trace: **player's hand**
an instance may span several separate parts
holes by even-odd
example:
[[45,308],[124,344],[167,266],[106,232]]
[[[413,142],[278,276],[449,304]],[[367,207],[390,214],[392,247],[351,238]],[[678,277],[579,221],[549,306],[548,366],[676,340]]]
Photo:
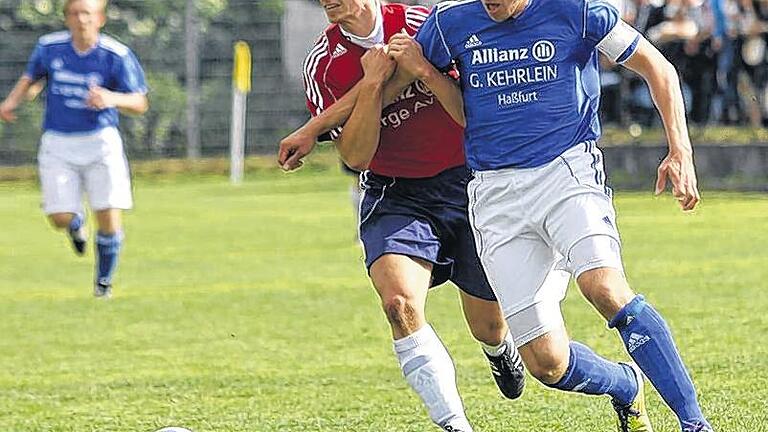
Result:
[[18,119],[14,112],[16,107],[16,106],[9,101],[5,99],[0,106],[0,120],[7,122],[14,122]]
[[370,80],[373,82],[381,83],[385,82],[391,77],[395,70],[396,64],[387,54],[387,47],[385,46],[378,45],[371,48],[365,53],[361,59],[361,62],[366,80]]
[[89,89],[88,96],[86,100],[86,105],[90,108],[98,110],[102,110],[115,107],[116,105],[113,101],[113,93],[110,91],[101,87],[95,86]]
[[291,171],[300,168],[303,164],[302,159],[306,156],[311,153],[315,146],[317,137],[301,128],[288,135],[279,143],[278,159],[278,163],[284,171]]
[[669,180],[672,186],[672,194],[678,201],[683,211],[688,211],[693,210],[701,198],[697,186],[697,180],[691,152],[670,152],[661,163],[658,169],[658,178],[656,184],[655,191],[656,195],[660,195],[666,187],[667,180]]
[[424,56],[421,45],[413,39],[406,33],[402,32],[394,35],[390,38],[389,45],[389,56],[397,62],[398,68],[398,73],[405,73],[411,76],[414,80],[419,79],[423,79],[428,73],[431,66]]

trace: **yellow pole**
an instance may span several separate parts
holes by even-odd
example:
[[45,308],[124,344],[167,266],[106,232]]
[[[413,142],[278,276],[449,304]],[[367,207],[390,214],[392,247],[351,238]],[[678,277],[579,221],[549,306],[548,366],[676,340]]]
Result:
[[234,65],[233,78],[236,90],[245,93],[249,93],[251,89],[251,66],[252,68],[251,54],[249,46],[245,41],[238,41],[234,47]]
[[230,179],[232,184],[238,184],[242,182],[244,169],[247,94],[251,89],[251,56],[250,49],[247,43],[239,40],[234,47],[233,84],[233,91],[232,114],[230,144]]

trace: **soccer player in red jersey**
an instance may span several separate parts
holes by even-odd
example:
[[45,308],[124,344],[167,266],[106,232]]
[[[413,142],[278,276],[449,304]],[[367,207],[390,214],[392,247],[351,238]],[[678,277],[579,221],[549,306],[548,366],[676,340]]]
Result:
[[322,34],[304,61],[304,80],[308,106],[314,118],[281,142],[278,161],[285,170],[295,169],[312,149],[318,137],[328,131],[345,163],[352,168],[362,170],[361,183],[364,192],[360,215],[360,232],[370,276],[392,330],[395,352],[406,380],[422,399],[433,422],[447,431],[471,431],[455,382],[455,369],[449,354],[425,318],[425,305],[428,288],[450,280],[460,288],[464,312],[473,336],[479,340],[490,362],[497,383],[505,397],[516,398],[523,392],[524,372],[518,353],[479,261],[468,220],[466,187],[470,174],[465,166],[462,138],[463,111],[461,106],[442,106],[438,100],[459,100],[437,96],[459,91],[454,81],[424,61],[430,73],[416,77],[403,68],[397,70],[384,45],[393,35],[404,32],[413,36],[429,13],[427,8],[397,4],[380,5],[374,0],[319,0],[331,24]]

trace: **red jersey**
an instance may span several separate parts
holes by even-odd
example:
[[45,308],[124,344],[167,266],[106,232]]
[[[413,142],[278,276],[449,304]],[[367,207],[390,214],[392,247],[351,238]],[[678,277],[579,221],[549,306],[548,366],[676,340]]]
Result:
[[[427,86],[417,80],[404,90],[395,102],[382,110],[380,144],[369,167],[372,172],[385,176],[415,178],[433,177],[444,170],[465,164],[463,148],[463,129],[453,120]],[[304,81],[308,107],[314,117],[329,107],[353,87],[364,75],[360,59],[367,50],[347,40],[338,25],[334,24],[326,29],[304,61]],[[404,30],[412,37],[429,15],[429,10],[421,6],[408,6],[394,3],[382,6],[384,39],[387,43],[391,36]],[[332,138],[338,139],[341,129],[331,131]]]

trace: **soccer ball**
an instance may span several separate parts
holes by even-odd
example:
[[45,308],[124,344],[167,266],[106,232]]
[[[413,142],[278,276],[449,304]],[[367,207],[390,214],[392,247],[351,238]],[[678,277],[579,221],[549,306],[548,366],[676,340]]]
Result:
[[156,431],[154,432],[193,432],[188,429],[181,427],[165,427]]

